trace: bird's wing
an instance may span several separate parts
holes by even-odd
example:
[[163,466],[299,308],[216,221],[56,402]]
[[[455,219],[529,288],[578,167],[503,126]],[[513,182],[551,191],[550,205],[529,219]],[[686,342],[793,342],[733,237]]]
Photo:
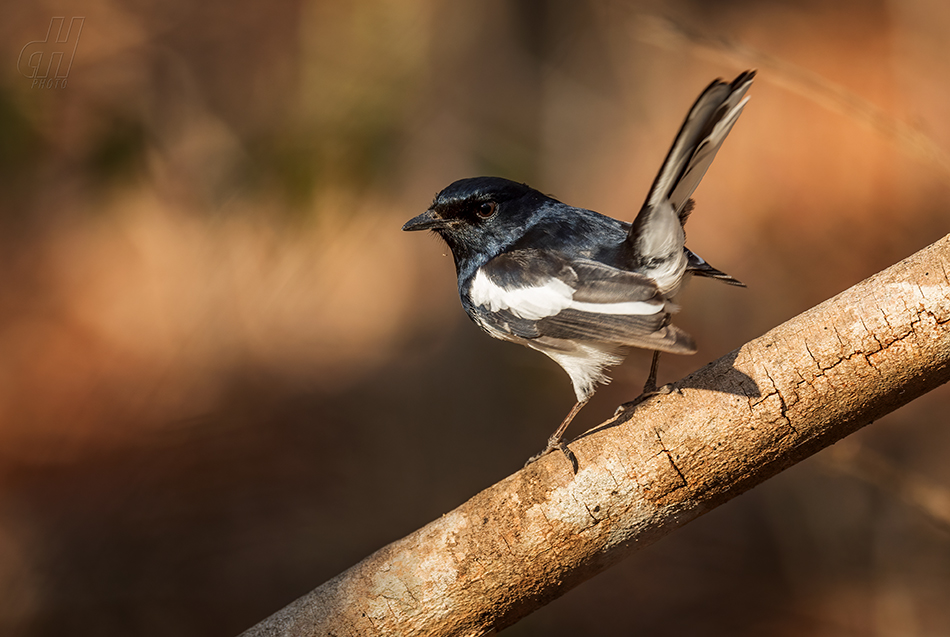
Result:
[[748,99],[743,97],[753,81],[756,71],[745,71],[729,84],[721,80],[713,81],[695,102],[676,137],[672,146],[650,191],[645,205],[655,208],[668,199],[672,202],[675,211],[680,212],[700,182],[720,147],[741,113]]
[[535,249],[527,249],[505,253],[494,258],[478,270],[469,289],[469,296],[479,323],[489,330],[523,339],[542,339],[546,342],[567,341],[585,341],[620,346],[631,346],[676,353],[692,353],[696,348],[690,336],[668,323],[673,308],[658,291],[655,283],[645,276],[586,259],[569,259],[561,254]]
[[717,279],[728,284],[740,287],[746,287],[745,284],[724,272],[715,268],[708,263],[701,257],[687,248],[684,248],[687,258],[687,272],[692,273],[693,275]]

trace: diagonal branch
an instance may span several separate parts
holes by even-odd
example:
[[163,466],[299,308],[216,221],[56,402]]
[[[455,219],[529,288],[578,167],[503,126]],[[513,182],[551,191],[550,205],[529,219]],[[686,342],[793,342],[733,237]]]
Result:
[[385,547],[247,631],[245,637],[274,635],[483,635],[504,628],[631,553],[950,379],[950,234],[924,250],[798,316],[676,383],[674,392],[648,400],[630,413],[584,434],[570,445],[581,465],[576,477],[561,454],[552,454],[492,486],[429,525]]

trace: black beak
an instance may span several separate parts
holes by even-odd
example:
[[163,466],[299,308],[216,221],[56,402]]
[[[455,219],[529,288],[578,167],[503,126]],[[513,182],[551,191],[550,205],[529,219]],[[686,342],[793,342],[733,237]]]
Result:
[[435,230],[447,226],[446,220],[439,217],[431,210],[427,211],[409,220],[402,228],[403,231]]

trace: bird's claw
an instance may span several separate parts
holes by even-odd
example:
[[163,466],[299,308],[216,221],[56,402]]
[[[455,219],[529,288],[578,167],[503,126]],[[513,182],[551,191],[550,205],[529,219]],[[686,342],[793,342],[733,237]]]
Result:
[[551,452],[556,450],[560,450],[571,465],[574,475],[578,472],[579,465],[576,457],[563,440],[556,440],[552,438],[548,442],[548,444],[544,450],[538,454],[528,459],[524,466],[526,467]]
[[672,393],[675,389],[672,384],[667,384],[662,386],[650,388],[645,387],[643,392],[639,396],[633,400],[622,404],[615,410],[614,417],[615,418],[625,413],[633,410],[636,406],[650,398],[655,396],[664,395]]

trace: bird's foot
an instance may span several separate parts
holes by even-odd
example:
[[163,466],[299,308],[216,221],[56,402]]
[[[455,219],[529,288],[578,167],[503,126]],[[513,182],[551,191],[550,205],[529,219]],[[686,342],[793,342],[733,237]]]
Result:
[[536,455],[528,459],[524,466],[526,467],[552,451],[560,450],[571,465],[574,475],[578,472],[579,465],[575,455],[569,448],[565,441],[556,439],[552,437],[543,451]]
[[652,388],[648,387],[644,387],[644,391],[634,400],[621,404],[615,411],[614,416],[615,418],[623,414],[632,410],[641,403],[654,396],[665,395],[673,392],[674,388],[672,384],[667,384],[659,387],[653,386]]

